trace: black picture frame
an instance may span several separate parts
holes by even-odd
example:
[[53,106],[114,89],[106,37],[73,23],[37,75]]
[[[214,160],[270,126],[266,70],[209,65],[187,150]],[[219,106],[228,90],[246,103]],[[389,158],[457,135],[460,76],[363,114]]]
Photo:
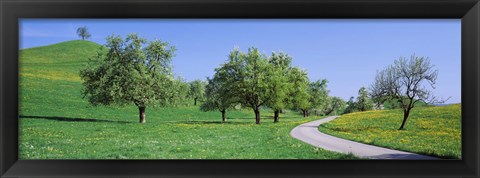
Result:
[[[479,112],[480,33],[480,5],[478,0],[296,0],[146,0],[139,1],[131,0],[37,0],[0,0],[0,48],[0,75],[0,177],[163,177],[479,177]],[[406,19],[421,18],[454,18],[461,19],[462,91],[462,160],[322,160],[18,160],[18,80],[19,18],[248,18],[286,18],[290,19],[309,18],[383,18]]]

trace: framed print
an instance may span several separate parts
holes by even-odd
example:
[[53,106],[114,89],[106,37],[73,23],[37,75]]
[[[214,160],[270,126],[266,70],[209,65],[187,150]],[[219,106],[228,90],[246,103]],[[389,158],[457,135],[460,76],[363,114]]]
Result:
[[1,58],[0,89],[1,107],[0,172],[2,177],[119,177],[413,177],[478,177],[478,136],[479,26],[480,6],[476,0],[380,1],[325,1],[321,0],[295,1],[125,1],[6,1],[1,1]]

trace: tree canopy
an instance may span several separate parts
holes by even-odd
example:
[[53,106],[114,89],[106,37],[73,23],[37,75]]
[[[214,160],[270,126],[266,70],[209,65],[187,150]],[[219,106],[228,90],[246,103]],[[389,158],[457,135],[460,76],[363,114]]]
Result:
[[306,117],[308,116],[308,109],[310,108],[311,104],[309,100],[310,98],[308,91],[308,88],[310,84],[307,73],[306,71],[301,69],[297,67],[293,67],[290,73],[289,77],[289,81],[293,86],[289,93],[291,108],[294,109],[300,110],[303,112],[303,116]]
[[204,82],[200,80],[195,80],[191,82],[190,83],[190,89],[189,94],[194,101],[194,105],[197,105],[197,101],[206,99],[205,98],[205,82]]
[[317,80],[313,82],[310,83],[309,93],[310,97],[309,96],[310,107],[315,113],[315,115],[321,114],[325,114],[323,112],[328,103],[328,100],[327,102],[329,92],[327,88],[327,83],[329,82],[325,79],[321,80]]
[[403,129],[411,111],[417,102],[423,102],[427,103],[442,102],[437,100],[437,97],[432,94],[432,89],[435,89],[435,84],[438,74],[438,70],[435,70],[428,57],[420,57],[413,55],[409,58],[401,57],[394,61],[394,64],[389,66],[385,69],[377,73],[374,82],[371,86],[371,94],[374,98],[386,100],[393,100],[399,103],[400,106],[403,110],[404,115],[402,123],[399,130]]
[[247,53],[242,52],[237,49],[231,50],[228,61],[217,70],[222,76],[224,81],[228,83],[231,92],[235,94],[238,97],[241,104],[252,109],[255,113],[256,124],[260,124],[260,106],[264,105],[270,98],[269,92],[270,88],[269,81],[269,67],[268,58],[256,48],[249,48]]
[[323,114],[326,115],[335,115],[342,114],[345,109],[346,105],[347,105],[345,101],[339,97],[329,96],[327,98],[326,104],[324,108]]
[[217,73],[212,79],[208,78],[207,79],[208,84],[205,87],[205,100],[199,108],[203,111],[218,111],[222,113],[222,122],[226,122],[226,111],[234,106],[238,101],[237,97],[233,96],[229,89],[227,81],[224,80],[224,78],[219,77]]
[[154,40],[149,42],[145,39],[140,37],[136,34],[130,34],[124,40],[122,37],[113,35],[106,38],[106,46],[109,51],[101,50],[98,55],[90,59],[88,64],[80,73],[83,83],[84,88],[82,92],[91,104],[96,105],[124,105],[132,103],[136,105],[139,109],[139,117],[141,123],[146,123],[145,107],[150,106],[156,106],[167,102],[174,94],[172,87],[175,83],[172,72],[171,59],[174,55],[175,48],[167,43],[160,40]]
[[268,80],[269,85],[269,89],[268,94],[270,98],[266,104],[270,108],[274,109],[274,122],[279,122],[279,115],[281,110],[287,107],[288,93],[292,85],[288,81],[288,76],[290,72],[291,68],[291,64],[292,58],[288,54],[281,52],[276,53],[272,53],[268,61],[270,65],[268,73],[269,73]]
[[374,108],[374,104],[372,100],[369,98],[369,94],[366,88],[365,87],[361,87],[358,92],[358,94],[356,102],[356,106],[359,111],[366,111],[371,110]]
[[[274,122],[278,122],[280,113],[283,109],[290,108],[301,110],[306,114],[310,106],[309,95],[308,91],[310,85],[306,71],[291,66],[292,57],[285,53],[281,52],[276,53],[274,52],[268,57],[256,48],[252,47],[247,52],[243,52],[236,48],[231,51],[226,62],[219,67],[215,69],[215,74],[213,79],[209,79],[209,83],[207,86],[206,103],[202,106],[203,110],[219,109],[221,111],[229,107],[233,104],[240,104],[245,107],[251,108],[255,114],[256,123],[260,124],[260,107],[265,106],[271,108],[274,112]],[[218,107],[220,101],[227,100],[224,107]]]

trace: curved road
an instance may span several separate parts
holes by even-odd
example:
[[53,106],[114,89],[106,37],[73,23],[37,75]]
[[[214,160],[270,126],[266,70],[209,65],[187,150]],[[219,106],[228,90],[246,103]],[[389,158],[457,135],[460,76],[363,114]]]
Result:
[[356,156],[363,158],[376,159],[439,159],[433,157],[395,150],[374,146],[343,139],[322,133],[318,131],[318,126],[322,124],[331,121],[339,116],[331,116],[326,118],[302,124],[294,128],[290,133],[291,136],[302,141],[317,147],[332,151],[344,153],[351,153]]

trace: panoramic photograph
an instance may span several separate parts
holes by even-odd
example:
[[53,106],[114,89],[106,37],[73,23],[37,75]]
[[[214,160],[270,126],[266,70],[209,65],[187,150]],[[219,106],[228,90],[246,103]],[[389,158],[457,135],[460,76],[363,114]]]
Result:
[[236,159],[309,159],[332,160],[370,159],[419,159],[423,160],[462,159],[461,62],[461,19],[225,19],[57,19],[19,18],[19,160],[70,159]]

